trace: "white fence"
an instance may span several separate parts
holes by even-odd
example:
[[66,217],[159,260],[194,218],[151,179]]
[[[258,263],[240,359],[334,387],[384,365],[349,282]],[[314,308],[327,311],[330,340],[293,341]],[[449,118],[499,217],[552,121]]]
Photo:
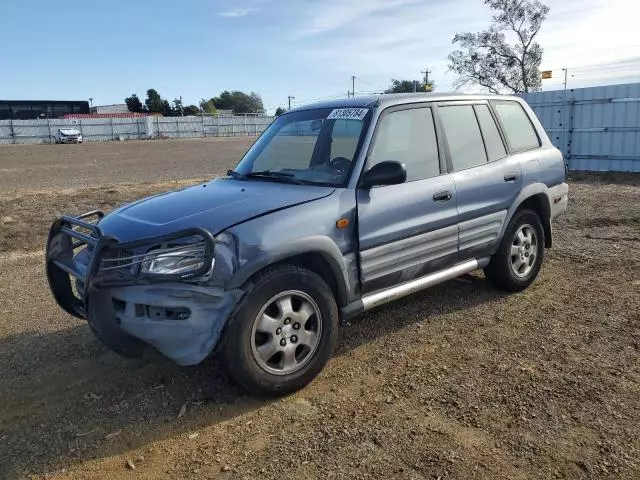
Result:
[[100,118],[25,120],[0,120],[0,144],[23,144],[54,143],[57,129],[66,128],[75,128],[81,131],[84,142],[163,138],[193,138],[213,136],[256,136],[263,132],[275,117],[268,116],[247,115],[225,116],[213,115],[210,116],[160,117],[153,116],[124,118]]

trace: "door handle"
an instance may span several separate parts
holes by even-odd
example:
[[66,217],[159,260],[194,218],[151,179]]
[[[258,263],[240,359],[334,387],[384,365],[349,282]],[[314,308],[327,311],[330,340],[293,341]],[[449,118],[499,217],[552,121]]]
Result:
[[442,191],[435,193],[433,196],[433,200],[437,202],[443,202],[451,200],[452,196],[451,192],[449,191]]
[[508,173],[504,175],[504,181],[507,182],[515,182],[518,178],[518,174],[516,173]]

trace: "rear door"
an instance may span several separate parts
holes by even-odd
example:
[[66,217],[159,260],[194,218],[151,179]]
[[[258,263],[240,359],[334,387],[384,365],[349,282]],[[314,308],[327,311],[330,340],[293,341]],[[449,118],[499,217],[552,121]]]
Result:
[[455,184],[457,202],[459,238],[459,260],[484,257],[493,254],[498,245],[500,235],[508,210],[520,191],[522,180],[520,160],[509,155],[502,136],[488,102],[458,103],[441,103],[438,108],[438,114],[446,137],[448,169]]
[[379,119],[367,157],[364,172],[379,162],[393,160],[405,164],[407,171],[407,180],[404,184],[357,189],[359,252],[361,279],[364,293],[370,292],[408,281],[455,263],[457,255],[457,213],[453,178],[447,174],[442,144],[438,143],[433,113],[429,106],[424,104],[395,107],[385,110]]

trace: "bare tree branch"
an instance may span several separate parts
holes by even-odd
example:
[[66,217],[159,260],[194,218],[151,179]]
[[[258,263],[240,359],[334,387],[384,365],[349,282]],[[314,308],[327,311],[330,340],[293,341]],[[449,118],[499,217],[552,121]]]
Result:
[[[475,84],[495,93],[506,90],[515,93],[539,90],[541,86],[539,68],[542,58],[542,49],[535,39],[549,11],[548,7],[539,0],[483,0],[492,12],[490,29],[477,33],[460,33],[455,35],[453,41],[459,48],[449,55],[449,70],[456,72],[459,76],[458,86]],[[506,41],[505,31],[513,31],[518,39],[514,46]]]

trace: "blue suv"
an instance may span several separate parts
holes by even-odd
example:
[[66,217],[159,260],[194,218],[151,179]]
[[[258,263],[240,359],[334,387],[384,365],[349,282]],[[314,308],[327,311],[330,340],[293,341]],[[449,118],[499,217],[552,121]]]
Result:
[[302,388],[320,372],[332,353],[340,320],[480,268],[495,287],[512,292],[524,289],[534,281],[542,265],[545,249],[552,246],[552,221],[568,207],[563,156],[551,143],[531,109],[519,97],[451,94],[405,94],[353,98],[308,106],[287,112],[272,123],[225,178],[140,200],[105,215],[99,211],[56,219],[51,229],[47,247],[46,265],[50,288],[59,305],[70,314],[86,319],[98,339],[122,355],[139,356],[149,344],[181,365],[196,364],[215,351],[220,354],[236,382],[254,394],[280,395]]

